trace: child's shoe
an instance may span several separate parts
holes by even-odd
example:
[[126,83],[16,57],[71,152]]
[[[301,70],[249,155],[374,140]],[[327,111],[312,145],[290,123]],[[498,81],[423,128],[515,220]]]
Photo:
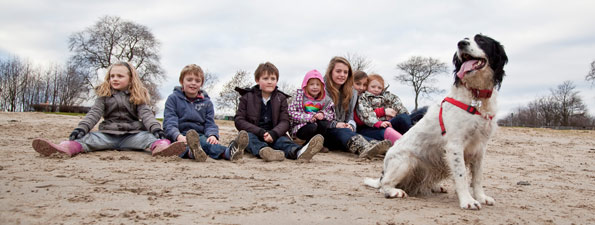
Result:
[[371,159],[375,156],[379,154],[385,154],[392,145],[392,142],[389,140],[383,140],[376,143],[371,143],[359,154],[359,158],[366,158]]
[[243,130],[239,132],[237,137],[236,140],[232,140],[229,145],[228,147],[230,155],[229,160],[231,161],[235,161],[239,160],[243,158],[243,153],[246,147],[248,146],[249,142],[249,137],[247,132]]
[[57,152],[66,154],[72,157],[72,156],[81,152],[82,148],[81,144],[75,141],[64,141],[57,145],[50,142],[50,141],[43,139],[34,139],[32,143],[34,150],[41,154],[45,156],[49,156]]
[[150,148],[151,152],[152,152],[152,156],[177,156],[184,152],[185,150],[185,144],[181,142],[176,142],[172,144],[169,140],[165,139],[159,139],[152,144]]
[[321,150],[323,146],[324,138],[322,135],[318,134],[311,138],[309,142],[300,149],[297,154],[297,160],[308,162],[312,159],[312,157],[316,154]]
[[274,161],[282,161],[285,159],[284,152],[283,152],[279,150],[275,150],[269,147],[265,147],[261,149],[260,148],[259,154],[262,159],[267,162]]
[[199,135],[196,131],[191,129],[186,134],[186,139],[191,152],[194,157],[195,160],[199,162],[203,162],[207,160],[207,156],[200,144],[200,139]]

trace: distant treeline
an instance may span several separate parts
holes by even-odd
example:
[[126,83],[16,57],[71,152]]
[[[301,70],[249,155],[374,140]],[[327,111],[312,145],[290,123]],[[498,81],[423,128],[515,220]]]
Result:
[[594,129],[595,125],[595,118],[589,114],[586,106],[579,95],[579,91],[575,91],[575,85],[570,81],[565,81],[554,89],[550,89],[551,95],[540,97],[532,101],[526,106],[522,106],[517,108],[508,116],[498,121],[499,126],[543,127],[562,129]]
[[[70,111],[82,111],[74,106],[81,104],[88,97],[89,89],[84,80],[85,75],[74,66],[70,66],[52,65],[45,67],[36,66],[27,60],[23,60],[15,56],[8,58],[0,58],[0,110],[3,111],[15,112],[30,111],[36,110],[55,111],[62,109]],[[44,104],[43,108],[40,104]]]

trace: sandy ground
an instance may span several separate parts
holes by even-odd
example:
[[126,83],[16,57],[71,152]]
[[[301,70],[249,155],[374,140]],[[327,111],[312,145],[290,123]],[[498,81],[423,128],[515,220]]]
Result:
[[[247,155],[241,163],[212,160],[202,163],[174,157],[162,158],[153,157],[147,152],[121,151],[104,151],[78,155],[74,157],[42,157],[31,148],[33,138],[42,137],[58,142],[65,139],[81,118],[76,116],[51,115],[40,113],[0,113],[0,224],[240,224],[595,224],[595,131],[559,131],[547,129],[501,128],[490,142],[484,166],[486,192],[497,200],[496,206],[485,206],[479,211],[460,210],[451,180],[445,183],[449,193],[386,200],[382,194],[362,184],[364,177],[378,177],[382,169],[382,159],[360,160],[353,155],[340,152],[319,153],[310,164],[291,161],[268,163]],[[234,136],[235,130],[230,122],[220,122],[224,143]]]

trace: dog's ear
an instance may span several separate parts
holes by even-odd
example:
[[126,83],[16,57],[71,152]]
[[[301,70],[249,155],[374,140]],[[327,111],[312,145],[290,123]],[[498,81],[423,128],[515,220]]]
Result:
[[457,52],[455,52],[453,58],[452,62],[455,67],[454,74],[455,81],[454,84],[458,86],[459,82],[460,84],[460,79],[456,74],[461,68],[463,62],[460,60],[457,54]]
[[496,85],[499,89],[502,82],[504,75],[505,77],[504,65],[507,64],[508,60],[506,53],[503,46],[497,41],[488,37],[486,38],[491,39],[492,43],[492,47],[491,51],[492,53],[489,58],[489,62],[491,67],[494,72],[494,78],[493,76],[495,87]]

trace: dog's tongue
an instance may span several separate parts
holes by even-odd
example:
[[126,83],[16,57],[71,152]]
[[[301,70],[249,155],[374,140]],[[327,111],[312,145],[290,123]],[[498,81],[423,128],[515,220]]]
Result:
[[466,61],[462,64],[461,68],[457,73],[457,75],[461,80],[467,72],[470,71],[474,69],[474,65],[479,61],[477,60],[470,60]]

